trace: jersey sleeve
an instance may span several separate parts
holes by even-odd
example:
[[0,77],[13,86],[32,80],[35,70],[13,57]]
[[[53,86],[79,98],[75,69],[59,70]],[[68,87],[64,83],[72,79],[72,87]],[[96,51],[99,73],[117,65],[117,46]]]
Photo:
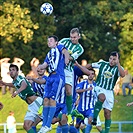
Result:
[[91,64],[93,68],[100,68],[100,67],[102,63],[103,62],[95,62]]
[[59,50],[61,53],[63,49],[66,49],[66,47],[61,43],[57,45],[58,50]]
[[74,60],[78,59],[78,58],[82,53],[83,55],[84,50],[82,46],[80,44],[79,46],[73,54],[71,54],[71,56]]

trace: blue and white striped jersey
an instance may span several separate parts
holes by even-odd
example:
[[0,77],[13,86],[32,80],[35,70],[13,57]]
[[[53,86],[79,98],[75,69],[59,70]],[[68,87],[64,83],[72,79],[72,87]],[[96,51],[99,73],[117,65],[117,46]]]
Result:
[[64,71],[65,65],[65,58],[63,54],[62,55],[62,50],[66,47],[62,46],[64,45],[58,44],[56,47],[51,49],[48,53],[44,61],[45,62],[48,64],[48,72],[50,73],[55,72],[59,74],[64,81],[65,79],[65,75]]
[[95,102],[96,98],[95,100],[96,96],[95,89],[96,84],[94,81],[93,84],[89,84],[88,80],[84,80],[78,84],[76,88],[77,89],[88,89],[89,87],[93,87],[93,89],[91,90],[86,91],[82,93],[79,93],[80,97],[78,108],[79,111],[84,111],[89,109],[93,109],[94,107]]
[[[45,90],[45,84],[39,84],[35,82],[33,82],[32,85],[34,92],[39,96],[43,98],[44,88]],[[41,78],[47,80],[47,76],[44,76]]]

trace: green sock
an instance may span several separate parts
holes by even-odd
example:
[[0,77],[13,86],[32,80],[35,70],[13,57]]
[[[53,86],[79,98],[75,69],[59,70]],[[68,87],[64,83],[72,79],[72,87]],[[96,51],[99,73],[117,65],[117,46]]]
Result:
[[26,132],[28,133],[35,133],[33,129],[31,127],[31,129]]
[[98,115],[101,110],[103,102],[102,102],[98,100],[95,105],[94,110],[94,117],[96,120]]
[[105,133],[109,133],[111,123],[111,119],[105,119]]
[[66,96],[66,102],[68,114],[71,114],[72,108],[72,95],[68,96]]

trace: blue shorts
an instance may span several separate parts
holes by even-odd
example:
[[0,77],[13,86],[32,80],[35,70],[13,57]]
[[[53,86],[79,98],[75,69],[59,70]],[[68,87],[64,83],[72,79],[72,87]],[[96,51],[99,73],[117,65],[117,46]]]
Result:
[[[87,109],[89,110],[81,111],[77,110],[86,118],[87,116],[87,118],[92,117],[93,119],[94,113],[94,109]],[[76,123],[80,124],[82,121],[84,124],[84,120],[82,120],[78,118],[76,119]]]
[[56,100],[57,99],[60,92],[63,87],[64,87],[65,83],[62,79],[61,79],[59,74],[53,74],[49,75],[49,77],[47,79],[45,88],[44,92],[44,96],[42,97],[47,98],[53,98],[51,99]]
[[56,111],[54,117],[58,117],[59,113],[66,114],[67,114],[67,107],[65,103],[57,103],[56,106]]

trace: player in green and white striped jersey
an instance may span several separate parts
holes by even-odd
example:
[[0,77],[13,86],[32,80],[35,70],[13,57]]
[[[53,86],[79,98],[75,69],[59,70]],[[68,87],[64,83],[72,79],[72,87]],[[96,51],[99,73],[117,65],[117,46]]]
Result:
[[[102,61],[90,64],[87,64],[87,68],[91,67],[95,68],[99,68],[99,72],[96,81],[97,87],[96,85],[95,90],[96,92],[98,97],[98,101],[96,102],[94,110],[94,116],[92,124],[95,125],[96,125],[97,117],[99,113],[103,106],[104,111],[105,121],[105,133],[109,133],[111,122],[111,112],[113,108],[114,102],[114,94],[113,90],[116,82],[119,76],[124,77],[125,75],[123,67],[120,65],[119,58],[119,54],[115,51],[110,53],[109,62]],[[77,64],[78,68],[79,67],[84,73],[86,69],[80,65]]]
[[125,76],[124,71],[124,70],[121,66],[119,62],[119,56],[117,52],[111,52],[109,59],[109,62],[102,61],[97,63],[92,63],[92,67],[94,67],[99,68],[99,72],[96,81],[97,85],[96,90],[98,97],[98,101],[95,105],[94,114],[93,124],[95,125],[96,124],[96,120],[99,113],[102,107],[103,107],[105,116],[105,133],[109,133],[111,122],[111,112],[113,108],[114,102],[114,94],[113,90],[117,80],[119,76],[123,77]]
[[78,60],[78,58],[84,51],[84,50],[80,43],[79,42],[80,36],[79,29],[77,28],[73,28],[70,32],[70,38],[65,38],[59,41],[59,43],[63,44],[67,49],[70,55],[69,62],[69,63],[66,67],[64,71],[65,71],[65,82],[66,96],[67,94],[66,99],[66,101],[68,113],[68,124],[70,120],[71,122],[71,116],[70,116],[72,109],[72,92],[73,78],[74,74],[73,76],[74,63],[77,58]]

